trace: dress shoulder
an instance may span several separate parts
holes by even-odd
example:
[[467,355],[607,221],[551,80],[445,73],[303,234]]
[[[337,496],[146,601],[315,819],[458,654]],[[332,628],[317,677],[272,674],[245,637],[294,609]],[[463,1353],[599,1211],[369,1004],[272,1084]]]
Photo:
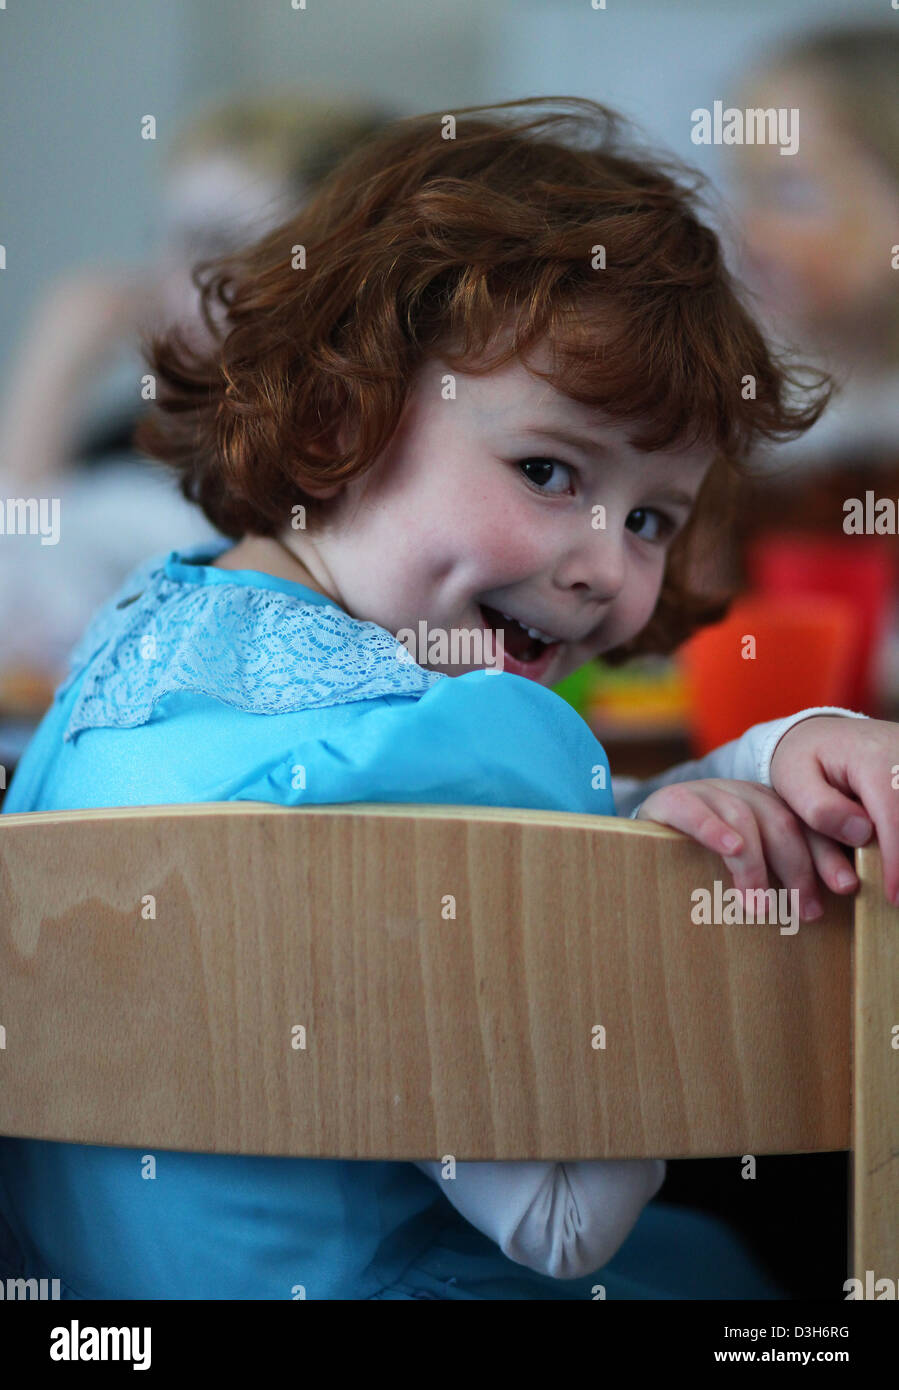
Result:
[[134,728],[147,723],[167,695],[194,694],[248,714],[281,715],[389,695],[419,695],[442,677],[403,659],[407,653],[390,633],[372,622],[359,622],[337,607],[308,603],[283,592],[236,583],[186,585],[174,581],[158,567],[140,590],[106,606],[98,616],[73,658],[73,679],[79,665],[89,667],[63,736],[67,742],[88,728]]
[[315,801],[352,801],[499,806],[615,815],[608,761],[604,749],[580,716],[556,693],[522,677],[479,671],[440,680],[413,700],[386,696],[334,714],[322,735],[296,741],[289,757],[241,790],[238,799],[278,800],[296,806]]

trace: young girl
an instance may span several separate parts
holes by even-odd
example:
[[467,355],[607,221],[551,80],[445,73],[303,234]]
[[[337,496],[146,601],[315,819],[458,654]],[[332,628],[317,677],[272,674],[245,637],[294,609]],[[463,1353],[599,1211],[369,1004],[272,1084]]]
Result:
[[[843,845],[880,833],[890,891],[899,888],[899,821],[888,789],[899,729],[843,711],[808,711],[755,728],[728,746],[615,798],[593,771],[608,762],[586,724],[548,687],[594,657],[669,650],[724,607],[692,590],[689,570],[704,546],[723,542],[728,481],[756,439],[799,432],[819,416],[827,389],[791,402],[796,380],[771,354],[730,284],[715,237],[695,216],[691,191],[646,153],[621,148],[615,118],[593,102],[545,100],[516,120],[490,108],[404,120],[359,147],[296,218],[216,268],[203,293],[218,347],[200,357],[174,335],[150,345],[163,411],[139,443],[180,472],[184,491],[234,544],[175,550],[141,566],[90,626],[12,784],[4,811],[211,801],[456,803],[638,814],[678,827],[723,856],[739,888],[766,887],[769,867],[813,918],[818,879],[838,893],[857,885]],[[609,1298],[777,1297],[780,1293],[721,1224],[650,1201],[664,1178],[663,1161],[460,1163],[455,1181],[443,1181],[436,1155],[413,1164],[160,1153],[156,1181],[143,1182],[139,1151],[9,1139],[0,1141],[0,1215],[8,1225],[6,1271],[60,1278],[69,1298],[289,1298],[298,1283],[310,1298],[593,1298],[600,1283]],[[451,638],[501,632],[504,670],[462,662]],[[398,633],[428,633],[413,662]],[[758,383],[752,402],[740,390],[747,373]]]

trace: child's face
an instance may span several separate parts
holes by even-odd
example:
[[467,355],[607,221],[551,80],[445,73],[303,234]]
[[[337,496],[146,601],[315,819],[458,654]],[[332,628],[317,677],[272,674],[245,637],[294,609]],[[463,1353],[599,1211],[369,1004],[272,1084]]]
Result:
[[[641,453],[628,445],[626,428],[567,398],[515,361],[483,377],[454,373],[455,399],[445,399],[446,364],[432,360],[421,370],[402,421],[384,454],[367,474],[344,488],[321,530],[284,534],[301,560],[315,554],[333,595],[355,616],[396,632],[411,628],[418,638],[421,619],[430,633],[503,627],[504,669],[548,686],[639,632],[655,610],[671,536],[685,524],[712,457],[708,449]],[[415,660],[452,676],[490,664],[490,658],[467,665],[427,662],[419,645]],[[500,613],[557,640],[536,643]],[[586,435],[581,446],[564,438],[566,430]]]
[[777,315],[786,317],[803,330],[818,334],[839,334],[841,326],[859,319],[870,329],[873,320],[892,311],[888,248],[896,239],[894,231],[899,213],[899,191],[875,160],[844,127],[823,79],[810,72],[789,69],[757,75],[748,82],[740,99],[743,106],[764,108],[799,108],[799,150],[794,156],[783,157],[775,145],[735,146],[730,154],[742,183],[741,220],[749,261],[747,277]]

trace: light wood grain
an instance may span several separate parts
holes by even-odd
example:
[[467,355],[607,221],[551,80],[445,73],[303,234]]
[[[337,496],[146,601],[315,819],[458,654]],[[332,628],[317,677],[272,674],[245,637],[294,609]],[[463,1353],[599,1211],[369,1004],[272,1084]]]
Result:
[[[0,1133],[125,1146],[361,1158],[586,1158],[795,1152],[847,1148],[850,1140],[851,903],[829,897],[825,919],[783,936],[776,925],[697,926],[690,920],[692,890],[730,879],[720,860],[664,827],[613,818],[484,808],[347,806],[295,810],[258,803],[232,803],[0,816],[0,1021],[7,1033],[0,1056]],[[308,1030],[305,1051],[290,1047],[295,1024]],[[156,897],[156,921],[141,918],[141,900]],[[606,1049],[590,1045],[596,1024],[606,1028]],[[440,912],[445,894],[456,898],[454,921]]]
[[888,903],[883,891],[882,857],[877,845],[857,851],[857,870],[861,883],[855,913],[854,970],[853,1241],[853,1274],[864,1281],[866,1271],[872,1271],[874,1279],[899,1280],[899,1054],[892,1031],[899,1026],[899,910]]

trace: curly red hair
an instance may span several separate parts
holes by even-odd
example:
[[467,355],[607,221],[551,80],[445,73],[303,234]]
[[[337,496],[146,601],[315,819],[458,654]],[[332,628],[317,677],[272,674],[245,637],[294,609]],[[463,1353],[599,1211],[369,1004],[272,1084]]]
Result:
[[[775,355],[738,295],[714,232],[699,219],[704,176],[622,139],[622,117],[587,98],[544,98],[461,109],[450,119],[437,113],[397,121],[361,144],[327,177],[301,211],[243,251],[197,266],[193,274],[213,344],[206,352],[190,346],[177,330],[147,339],[144,352],[161,387],[157,407],[137,429],[136,445],[178,472],[183,493],[227,536],[272,535],[284,528],[299,500],[313,525],[327,504],[311,492],[359,476],[371,467],[396,431],[419,367],[437,354],[458,370],[486,372],[548,340],[554,368],[538,374],[571,398],[635,425],[633,444],[642,451],[707,443],[715,457],[690,521],[671,546],[654,617],[636,638],[602,657],[612,665],[640,652],[671,652],[694,628],[723,616],[730,596],[696,593],[689,576],[699,550],[727,539],[736,483],[759,439],[791,439],[816,422],[831,393],[828,377]],[[746,377],[755,378],[753,399],[742,389]],[[605,250],[605,268],[596,268],[598,246]],[[498,114],[524,107],[517,119]]]

